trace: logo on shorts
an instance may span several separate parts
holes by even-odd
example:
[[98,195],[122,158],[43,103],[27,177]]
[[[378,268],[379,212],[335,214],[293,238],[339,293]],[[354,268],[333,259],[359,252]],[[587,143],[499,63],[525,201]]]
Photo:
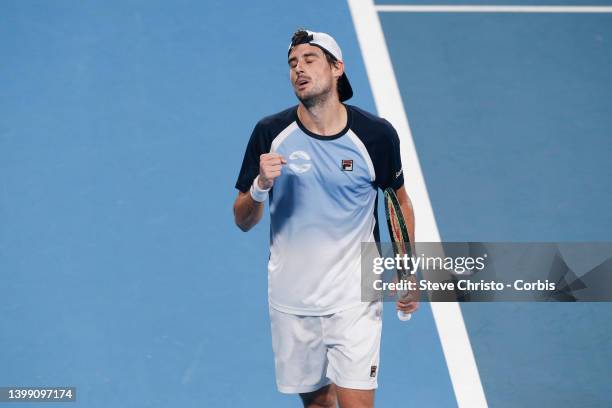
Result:
[[341,164],[342,171],[353,171],[353,160],[343,160],[342,159]]
[[372,364],[370,371],[370,377],[372,378],[376,376],[377,366],[373,365]]

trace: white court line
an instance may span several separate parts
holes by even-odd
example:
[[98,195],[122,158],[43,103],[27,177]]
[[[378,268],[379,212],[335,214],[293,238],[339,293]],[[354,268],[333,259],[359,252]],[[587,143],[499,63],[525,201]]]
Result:
[[[420,242],[440,242],[440,236],[416,152],[410,129],[386,44],[379,18],[372,0],[347,0],[353,20],[378,114],[391,122],[397,130],[401,140],[401,153],[407,190],[412,200],[416,217],[416,236]],[[488,407],[460,308],[457,302],[432,302],[431,306],[456,399],[460,408],[477,408]]]
[[517,5],[513,6],[507,5],[379,5],[374,8],[379,12],[402,12],[425,13],[612,13],[612,6],[521,6]]

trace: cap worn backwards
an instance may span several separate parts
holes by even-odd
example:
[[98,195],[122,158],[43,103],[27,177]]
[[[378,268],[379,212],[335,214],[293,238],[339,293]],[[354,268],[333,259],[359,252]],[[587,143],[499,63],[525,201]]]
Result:
[[[300,40],[291,42],[288,49],[288,55],[294,47],[301,44],[309,44],[318,47],[332,55],[337,60],[343,62],[342,52],[339,46],[333,37],[327,33],[308,31],[310,30],[305,30],[308,34],[308,36],[303,36]],[[345,72],[338,80],[340,92],[339,96],[341,103],[349,99],[353,96],[353,91]]]

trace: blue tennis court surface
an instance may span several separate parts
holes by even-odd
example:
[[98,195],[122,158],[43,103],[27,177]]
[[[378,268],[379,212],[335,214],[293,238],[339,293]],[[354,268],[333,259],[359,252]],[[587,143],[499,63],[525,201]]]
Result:
[[[381,18],[442,238],[446,240],[538,241],[609,240],[612,221],[606,210],[612,197],[609,134],[612,124],[610,40],[612,36],[612,14],[435,14],[381,13]],[[612,345],[609,326],[612,310],[609,304],[462,304],[462,308],[487,399],[491,406],[607,406],[611,402],[607,390],[612,373]]]
[[[355,96],[350,102],[375,113],[376,107],[350,10],[346,2],[313,1],[302,5],[269,0],[252,3],[180,1],[34,2],[4,1],[0,6],[0,274],[0,386],[77,386],[78,402],[56,406],[213,407],[299,407],[297,397],[276,393],[267,304],[268,217],[246,235],[233,225],[234,184],[248,137],[258,119],[296,103],[287,78],[286,49],[291,35],[299,26],[332,33],[342,47]],[[612,126],[612,13],[451,13],[378,12],[441,238],[450,241],[612,241],[610,141]],[[612,340],[610,304],[505,304],[463,304],[461,308],[487,401],[491,407],[611,406]],[[390,303],[385,314],[377,407],[451,407],[458,406],[438,334],[428,303],[408,324],[398,322]],[[579,5],[570,1],[490,2],[486,5]],[[445,1],[402,4],[461,4]],[[608,0],[589,5],[612,5]]]

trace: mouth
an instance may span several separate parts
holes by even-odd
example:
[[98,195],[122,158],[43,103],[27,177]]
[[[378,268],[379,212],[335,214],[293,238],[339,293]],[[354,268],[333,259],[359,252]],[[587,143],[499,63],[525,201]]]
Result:
[[301,88],[305,86],[310,82],[308,79],[304,78],[298,78],[295,83],[297,88]]

